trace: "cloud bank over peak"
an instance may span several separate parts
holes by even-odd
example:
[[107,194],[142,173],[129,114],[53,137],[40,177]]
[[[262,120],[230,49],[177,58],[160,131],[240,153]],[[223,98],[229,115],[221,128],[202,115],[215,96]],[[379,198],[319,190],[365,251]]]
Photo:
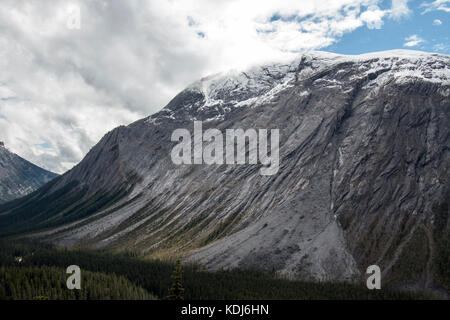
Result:
[[[75,165],[107,131],[121,124],[126,124],[160,110],[176,93],[192,82],[206,75],[233,68],[243,68],[253,64],[292,58],[300,52],[324,48],[339,41],[341,37],[361,28],[380,29],[388,19],[397,20],[410,16],[407,0],[393,0],[387,8],[379,0],[324,0],[251,1],[245,0],[209,1],[205,0],[57,1],[25,1],[3,0],[0,4],[0,108],[0,140],[4,140],[11,150],[46,169],[61,173]],[[79,28],[68,28],[68,22],[72,17],[79,8]]]

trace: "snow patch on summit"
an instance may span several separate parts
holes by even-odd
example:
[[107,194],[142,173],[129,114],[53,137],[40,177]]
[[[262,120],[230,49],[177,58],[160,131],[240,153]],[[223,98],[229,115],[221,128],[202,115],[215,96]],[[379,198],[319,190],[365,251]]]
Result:
[[[298,83],[316,77],[313,81],[321,84],[325,87],[335,87],[344,90],[341,79],[345,82],[346,73],[351,81],[355,80],[370,79],[364,88],[376,89],[392,79],[401,85],[418,79],[428,82],[440,83],[445,86],[450,84],[450,56],[446,55],[407,50],[391,50],[388,51],[357,55],[341,55],[332,53],[317,51],[305,53],[292,61],[285,63],[275,63],[252,67],[242,71],[232,70],[205,77],[187,87],[184,91],[198,93],[204,98],[182,107],[190,109],[194,108],[203,115],[202,120],[206,121],[223,120],[226,113],[234,108],[249,107],[255,107],[272,102],[282,91],[294,86]],[[173,111],[166,108],[160,112],[149,117],[146,122],[157,126],[163,119],[174,119]],[[335,68],[333,77],[321,76],[319,75]],[[299,95],[306,95],[311,94],[306,86]],[[443,90],[441,94],[446,95],[447,91]]]
[[[241,107],[248,106],[253,107],[269,102],[280,92],[295,85],[295,81],[302,81],[318,73],[331,68],[337,65],[350,62],[358,65],[359,77],[374,77],[370,85],[379,85],[393,77],[397,83],[403,83],[418,78],[425,81],[442,83],[444,85],[450,84],[450,56],[409,50],[391,50],[387,51],[357,55],[341,55],[332,53],[317,51],[303,54],[289,63],[277,63],[255,67],[242,71],[233,70],[204,78],[190,85],[188,89],[202,93],[204,97],[204,103],[199,109],[203,110],[218,105],[222,106]],[[328,86],[340,87],[340,82],[335,79],[331,82],[327,79],[316,79]],[[347,73],[348,69],[337,70],[337,74]],[[379,78],[378,73],[383,73]],[[388,71],[385,75],[383,71]]]

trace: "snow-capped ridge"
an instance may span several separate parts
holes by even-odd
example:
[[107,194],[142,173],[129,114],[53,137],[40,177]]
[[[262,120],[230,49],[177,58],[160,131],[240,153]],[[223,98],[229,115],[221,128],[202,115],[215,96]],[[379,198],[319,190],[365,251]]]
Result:
[[[379,86],[385,82],[394,79],[399,85],[418,80],[429,82],[440,83],[445,86],[450,85],[450,56],[441,54],[410,50],[390,50],[357,55],[346,55],[320,51],[306,52],[289,61],[268,63],[261,65],[255,65],[242,70],[233,69],[207,76],[189,85],[182,93],[191,93],[203,98],[183,107],[192,108],[205,115],[202,120],[207,121],[223,119],[224,114],[235,108],[246,107],[254,107],[271,102],[276,95],[280,92],[310,79],[317,77],[314,81],[322,81],[326,87],[342,87],[348,80],[355,81],[369,78],[369,82],[364,88]],[[151,116],[147,119],[147,123],[158,124],[162,118],[174,119],[173,111],[166,107],[162,112]],[[303,96],[309,94],[308,87],[302,91]],[[319,74],[330,72],[326,77]],[[447,90],[441,90],[443,95],[447,94]]]
[[[238,106],[250,105],[257,102],[258,98],[262,98],[260,102],[267,102],[271,91],[289,87],[294,77],[298,81],[304,80],[313,74],[343,63],[349,62],[359,64],[364,77],[383,69],[390,69],[390,75],[400,82],[407,81],[412,78],[419,78],[425,81],[441,82],[445,85],[450,84],[450,57],[446,55],[410,50],[391,50],[357,55],[344,55],[320,51],[306,52],[288,63],[277,63],[254,66],[241,71],[235,69],[206,77],[188,86],[186,90],[191,90],[203,93],[205,100],[202,108],[231,102]],[[243,91],[252,92],[251,96],[246,99],[238,99]],[[227,101],[224,96],[224,92],[233,98]]]

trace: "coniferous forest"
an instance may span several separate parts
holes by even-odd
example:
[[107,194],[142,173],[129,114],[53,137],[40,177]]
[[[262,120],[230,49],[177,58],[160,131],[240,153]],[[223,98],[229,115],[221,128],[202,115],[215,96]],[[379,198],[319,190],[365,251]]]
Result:
[[41,266],[17,266],[13,267],[0,267],[0,299],[12,299],[31,300],[49,299],[53,300],[57,299],[72,300],[103,300],[107,299],[134,300],[152,300],[156,298],[143,289],[137,286],[123,276],[86,271],[83,274],[83,279],[82,290],[68,290],[66,283],[67,275],[64,268]]
[[[363,282],[359,285],[344,283],[318,283],[286,280],[277,278],[274,274],[247,270],[237,270],[208,272],[195,265],[181,265],[177,263],[157,260],[146,260],[128,252],[119,254],[105,251],[96,251],[84,249],[62,249],[43,244],[23,241],[11,241],[1,240],[0,245],[0,299],[167,299],[174,298],[174,287],[176,292],[175,299],[196,300],[209,299],[228,300],[249,299],[425,299],[434,297],[415,292],[401,292],[387,288],[380,290],[368,290]],[[78,265],[81,270],[81,290],[69,290],[66,286],[67,275],[66,268],[70,265]]]

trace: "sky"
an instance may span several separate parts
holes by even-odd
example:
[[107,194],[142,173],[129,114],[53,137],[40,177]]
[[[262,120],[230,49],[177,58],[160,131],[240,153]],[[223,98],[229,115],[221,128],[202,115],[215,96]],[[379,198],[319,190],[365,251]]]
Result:
[[293,58],[305,51],[318,50],[347,54],[354,54],[393,49],[407,49],[450,54],[449,28],[450,22],[450,0],[386,0],[275,0],[127,0],[87,0],[83,1],[47,0],[1,0],[0,6],[0,138],[11,151],[44,168],[61,174],[72,167],[110,130],[120,125],[125,125],[161,110],[173,96],[193,82],[207,75],[232,69],[242,69],[252,65]]

